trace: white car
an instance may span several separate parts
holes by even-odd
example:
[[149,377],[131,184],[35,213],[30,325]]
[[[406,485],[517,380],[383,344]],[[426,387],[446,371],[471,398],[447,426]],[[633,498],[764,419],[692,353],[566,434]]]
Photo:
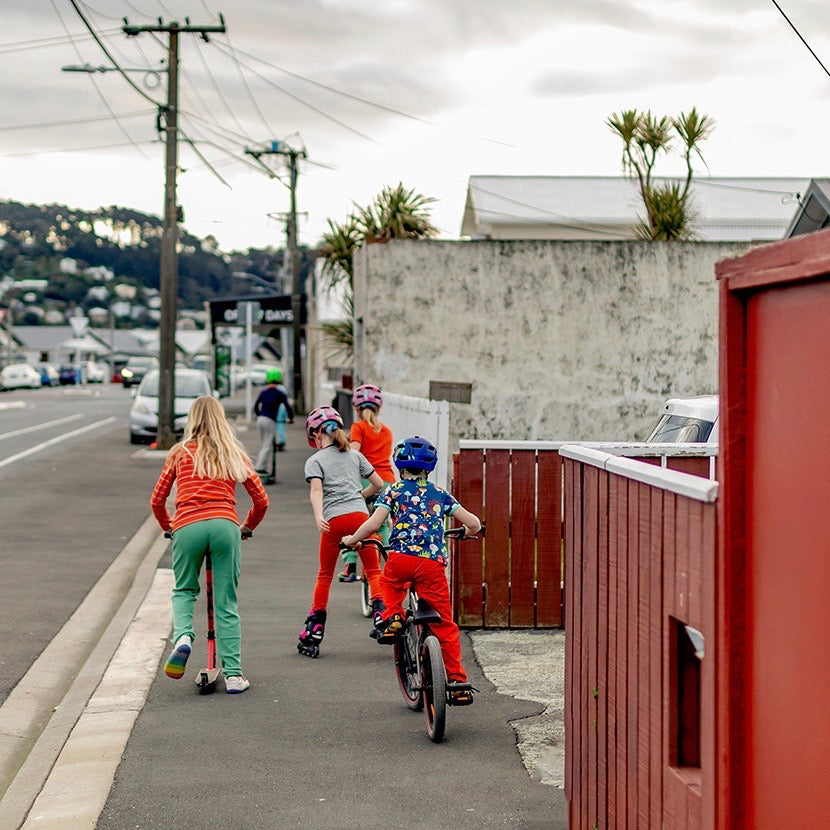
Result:
[[[144,377],[138,388],[129,414],[130,430],[130,440],[131,444],[150,443],[156,439],[158,429],[159,387],[159,370],[153,370]],[[213,394],[206,374],[198,370],[177,368],[175,373],[174,430],[179,437],[183,432],[189,411],[196,398]]]
[[23,363],[7,365],[0,373],[0,388],[5,389],[28,388],[40,388],[42,384],[41,373],[28,364]]
[[103,383],[107,376],[107,369],[105,365],[99,362],[89,360],[82,363],[82,371],[87,383]]
[[686,398],[672,398],[665,401],[661,408],[659,419],[646,440],[646,443],[679,443],[683,442],[711,444],[719,444],[719,395],[705,395]]

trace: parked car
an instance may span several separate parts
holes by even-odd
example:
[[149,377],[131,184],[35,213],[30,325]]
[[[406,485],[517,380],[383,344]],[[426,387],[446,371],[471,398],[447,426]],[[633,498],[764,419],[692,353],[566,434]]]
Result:
[[40,372],[28,364],[24,363],[7,365],[0,373],[0,385],[3,389],[30,388],[40,388],[42,384]]
[[83,372],[82,365],[78,364],[62,364],[59,369],[59,381],[60,385],[82,384],[83,380]]
[[[150,443],[155,440],[158,431],[159,385],[160,372],[152,370],[144,378],[138,388],[129,414],[130,430],[130,440],[131,444]],[[198,397],[213,394],[206,374],[199,370],[177,368],[175,372],[174,429],[177,436],[181,436],[193,401]]]
[[90,360],[83,363],[83,373],[87,383],[104,383],[108,371],[106,366],[99,362]]
[[45,362],[42,362],[35,364],[34,368],[40,372],[42,386],[58,386],[60,381],[58,369],[52,364]]
[[661,408],[659,419],[646,440],[646,443],[679,443],[683,442],[713,444],[717,444],[719,440],[719,395],[706,395],[686,398],[671,398],[665,401]]
[[155,357],[130,357],[121,370],[122,385],[126,388],[140,384],[143,379],[150,371],[158,369],[159,363]]

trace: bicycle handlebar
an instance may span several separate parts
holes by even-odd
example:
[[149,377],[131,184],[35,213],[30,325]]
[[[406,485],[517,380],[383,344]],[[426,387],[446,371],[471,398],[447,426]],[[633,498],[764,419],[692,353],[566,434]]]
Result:
[[[480,529],[475,535],[465,536],[465,527],[463,526],[448,529],[444,532],[444,536],[448,538],[457,538],[463,541],[474,540],[485,535],[485,526],[483,522]],[[379,540],[372,538],[367,538],[358,543],[353,547],[349,547],[341,542],[339,546],[340,551],[358,550],[362,545],[369,544],[377,548],[378,552],[382,554],[387,550]]]

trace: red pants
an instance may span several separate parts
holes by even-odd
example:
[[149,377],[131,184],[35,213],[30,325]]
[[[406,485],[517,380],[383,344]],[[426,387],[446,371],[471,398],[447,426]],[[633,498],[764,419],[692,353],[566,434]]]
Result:
[[440,642],[448,680],[453,681],[466,681],[466,674],[461,662],[461,650],[458,626],[453,622],[449,591],[444,566],[431,559],[393,552],[389,556],[380,579],[383,599],[386,607],[383,615],[387,619],[396,613],[404,616],[404,611],[401,604],[405,597],[408,583],[413,584],[419,596],[427,600],[441,618],[441,623],[430,623],[430,627]]
[[[342,537],[353,534],[367,518],[367,513],[355,512],[338,516],[329,520],[329,531],[321,534],[319,549],[320,565],[313,594],[312,610],[326,610],[331,584],[340,553],[339,546]],[[381,574],[377,550],[372,545],[360,548],[359,554],[363,567],[363,572],[369,583],[369,596],[373,598],[381,596],[380,581]]]

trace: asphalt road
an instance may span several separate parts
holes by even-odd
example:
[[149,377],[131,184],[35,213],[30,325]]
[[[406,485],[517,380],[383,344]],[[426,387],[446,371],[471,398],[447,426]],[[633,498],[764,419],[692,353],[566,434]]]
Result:
[[157,471],[131,463],[126,415],[132,398],[120,386],[68,387],[3,393],[0,397],[0,521],[4,539],[0,551],[0,704],[71,615],[107,567],[147,518],[149,496],[137,502],[137,495],[151,488]]
[[[560,790],[533,781],[522,766],[510,721],[539,713],[541,706],[498,694],[475,663],[468,637],[463,637],[465,666],[481,693],[473,707],[450,709],[446,742],[436,746],[427,739],[422,715],[404,707],[394,676],[390,650],[368,638],[368,622],[360,613],[356,585],[334,584],[321,658],[313,660],[299,656],[294,645],[307,611],[316,568],[316,535],[301,467],[309,452],[299,424],[289,428],[289,450],[279,455],[278,483],[268,489],[273,507],[252,540],[245,544],[240,592],[243,627],[243,665],[253,687],[243,695],[198,695],[191,676],[204,659],[204,639],[197,640],[187,676],[179,682],[168,679],[159,670],[135,724],[97,827],[103,830],[228,827],[258,828],[405,828],[427,830],[478,828],[566,828],[566,804]],[[0,468],[0,519],[10,541],[0,551],[0,656],[2,701],[147,517],[149,495],[162,461],[157,457],[137,457],[127,438],[128,394],[107,386],[98,397],[41,390],[13,395],[28,402],[28,425],[17,410],[0,409],[0,462],[35,446],[28,433],[3,440],[3,435],[35,424],[45,408],[53,419],[81,412],[82,418],[63,425],[69,431],[113,417],[117,420],[47,447]],[[203,631],[205,610],[198,604],[195,630]],[[241,433],[249,450],[254,450],[255,432]],[[158,565],[169,568],[169,552]]]

